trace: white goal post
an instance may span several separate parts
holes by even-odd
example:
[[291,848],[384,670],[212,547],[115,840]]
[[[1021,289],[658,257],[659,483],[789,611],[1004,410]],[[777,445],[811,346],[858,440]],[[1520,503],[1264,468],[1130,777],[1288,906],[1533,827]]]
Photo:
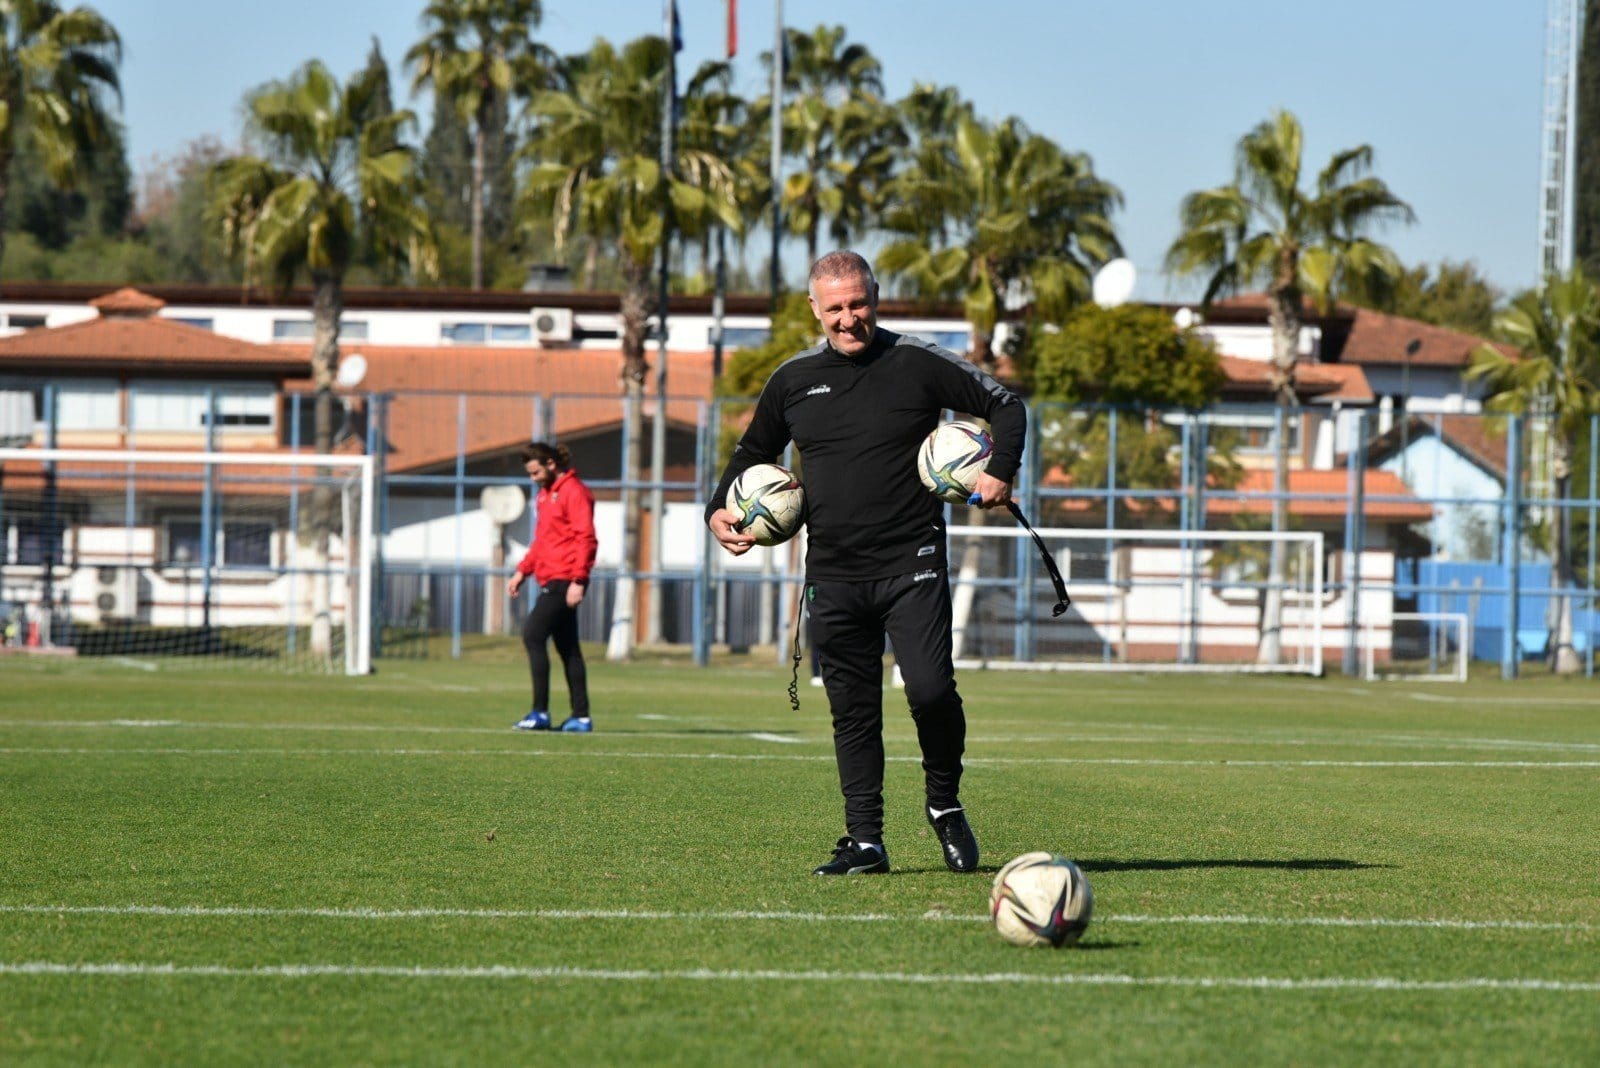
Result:
[[305,670],[367,674],[371,671],[373,580],[376,555],[374,463],[361,455],[0,447],[0,619],[8,623],[6,651],[147,658],[166,657],[212,658]]
[[[1379,641],[1376,621],[1369,621],[1364,631],[1364,677],[1369,681],[1467,682],[1471,641],[1469,616],[1465,613],[1441,613],[1393,612],[1387,642]],[[1380,648],[1384,655],[1383,664],[1379,663]]]
[[[1066,614],[1053,619],[1049,610],[1055,599],[1046,569],[1026,531],[1001,517],[997,526],[950,526],[949,568],[953,594],[953,650],[958,668],[1012,670],[1322,674],[1326,646],[1340,647],[1343,638],[1330,632],[1343,626],[1343,600],[1326,589],[1324,534],[1313,531],[1264,531],[1037,528],[1065,580],[1073,604]],[[1269,580],[1274,546],[1282,546],[1284,580],[1275,587]],[[1275,610],[1280,623],[1276,636],[1262,631]]]

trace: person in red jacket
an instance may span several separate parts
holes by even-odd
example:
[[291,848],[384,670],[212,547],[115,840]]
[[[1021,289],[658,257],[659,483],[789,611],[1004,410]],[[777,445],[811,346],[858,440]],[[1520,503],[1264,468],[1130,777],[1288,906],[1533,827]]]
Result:
[[522,629],[532,677],[533,702],[530,712],[513,726],[519,730],[549,730],[549,660],[545,644],[552,639],[563,664],[573,714],[558,727],[563,732],[588,732],[592,730],[585,665],[578,638],[577,608],[584,598],[597,550],[593,495],[570,466],[570,452],[563,446],[534,441],[520,450],[525,469],[539,488],[536,499],[537,518],[534,539],[507,584],[508,595],[515,597],[530,574],[540,592]]

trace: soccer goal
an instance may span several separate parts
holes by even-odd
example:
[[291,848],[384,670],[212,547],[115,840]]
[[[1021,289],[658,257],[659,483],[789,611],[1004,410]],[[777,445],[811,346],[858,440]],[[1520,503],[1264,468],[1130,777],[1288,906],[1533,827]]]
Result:
[[373,465],[366,456],[13,448],[0,450],[0,616],[6,621],[6,653],[185,659],[356,674],[370,672],[370,626],[375,539]]
[[1055,599],[1045,568],[1026,532],[1002,518],[996,526],[954,526],[949,529],[954,614],[953,651],[960,668],[1083,671],[1256,672],[1321,675],[1324,657],[1324,621],[1339,618],[1325,587],[1323,535],[1316,532],[1210,531],[1038,528],[1073,598],[1070,610],[1056,619],[1049,612]]
[[1372,681],[1397,680],[1419,682],[1428,681],[1463,682],[1467,680],[1468,660],[1471,644],[1469,633],[1470,621],[1466,613],[1397,613],[1391,614],[1386,636],[1376,620],[1369,621],[1364,632],[1365,679]]

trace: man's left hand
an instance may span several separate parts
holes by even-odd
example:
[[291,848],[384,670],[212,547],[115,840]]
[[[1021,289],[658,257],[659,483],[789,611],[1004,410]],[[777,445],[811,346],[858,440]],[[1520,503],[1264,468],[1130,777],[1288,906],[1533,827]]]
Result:
[[972,497],[976,500],[969,498],[969,502],[983,509],[988,509],[1004,506],[1011,498],[1011,484],[990,476],[986,472],[978,476]]

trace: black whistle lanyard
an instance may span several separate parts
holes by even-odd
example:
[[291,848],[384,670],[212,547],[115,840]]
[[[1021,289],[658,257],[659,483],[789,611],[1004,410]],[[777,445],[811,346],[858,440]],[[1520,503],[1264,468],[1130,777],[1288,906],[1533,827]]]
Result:
[[1063,580],[1053,556],[1018,506],[1014,501],[1008,500],[1006,505],[1011,514],[1030,534],[1049,573],[1058,599],[1052,610],[1052,617],[1059,617],[1070,607],[1071,601]]

